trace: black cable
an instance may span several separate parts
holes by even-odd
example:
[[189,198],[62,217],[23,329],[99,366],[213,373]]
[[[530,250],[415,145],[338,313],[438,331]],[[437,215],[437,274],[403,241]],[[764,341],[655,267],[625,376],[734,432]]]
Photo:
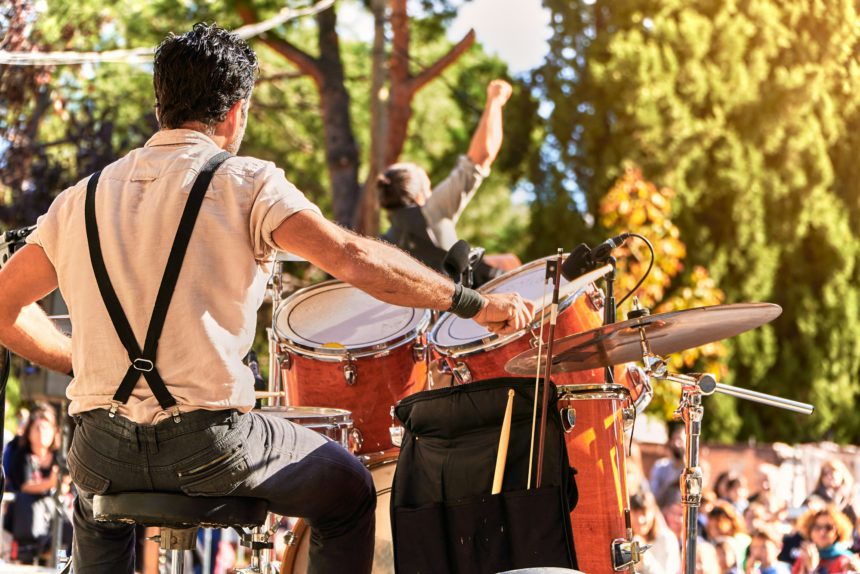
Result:
[[629,233],[630,236],[638,238],[645,242],[649,249],[651,258],[648,268],[634,287],[617,303],[617,307],[619,307],[631,296],[636,292],[650,273],[653,267],[655,260],[655,254],[652,243],[645,237],[636,233]]
[[[5,404],[6,390],[11,368],[11,352],[4,347],[2,351],[3,359],[2,367],[0,367],[0,434],[4,433],[5,425]],[[0,494],[5,491],[5,475],[1,464],[0,467]]]

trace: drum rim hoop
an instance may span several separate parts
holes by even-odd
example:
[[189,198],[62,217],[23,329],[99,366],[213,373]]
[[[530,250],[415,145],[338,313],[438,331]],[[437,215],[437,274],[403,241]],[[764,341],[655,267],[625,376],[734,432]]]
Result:
[[626,387],[618,383],[608,384],[585,384],[581,385],[575,384],[557,385],[557,394],[560,400],[619,400],[623,401],[630,400],[632,396],[630,390]]
[[277,341],[298,355],[309,358],[333,362],[342,362],[361,358],[374,357],[393,350],[416,340],[426,332],[431,319],[431,312],[426,309],[412,308],[423,312],[422,316],[414,327],[399,337],[394,337],[384,342],[373,345],[359,347],[329,348],[314,346],[298,342],[281,332],[278,326],[278,318],[287,305],[302,295],[327,287],[341,285],[351,288],[356,288],[349,284],[338,280],[328,280],[300,289],[282,301],[275,310],[272,317],[272,332]]
[[[298,406],[265,406],[253,410],[252,412],[262,415],[278,416],[279,413],[286,413],[293,409],[297,411],[308,410],[305,412],[322,410],[329,411],[336,411],[324,414],[320,413],[311,416],[291,418],[289,417],[281,417],[295,422],[299,420],[311,422],[319,422],[328,423],[334,426],[341,426],[345,423],[353,424],[352,412],[345,409],[326,407]],[[300,426],[309,426],[303,424]]]

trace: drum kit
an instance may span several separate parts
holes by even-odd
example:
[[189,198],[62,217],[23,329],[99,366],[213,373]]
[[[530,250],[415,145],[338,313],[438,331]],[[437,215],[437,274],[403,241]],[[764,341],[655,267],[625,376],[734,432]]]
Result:
[[[721,305],[652,315],[637,307],[624,322],[608,322],[606,305],[614,303],[609,282],[614,278],[614,260],[570,280],[557,279],[557,306],[547,302],[546,287],[551,265],[561,265],[561,254],[533,261],[492,280],[478,289],[484,293],[517,293],[536,303],[536,319],[529,329],[509,335],[495,335],[471,320],[386,304],[343,282],[329,281],[301,289],[283,299],[284,266],[277,262],[272,279],[273,316],[270,332],[270,370],[266,412],[322,432],[361,458],[371,472],[379,494],[374,573],[393,572],[392,541],[388,503],[401,432],[392,410],[399,400],[427,389],[513,375],[538,377],[544,367],[557,387],[569,459],[577,471],[579,500],[570,517],[580,570],[589,573],[631,572],[646,549],[633,540],[627,486],[625,443],[637,414],[646,408],[652,397],[651,381],[661,380],[680,385],[682,392],[676,416],[686,424],[686,467],[679,481],[686,513],[683,546],[685,574],[695,572],[696,519],[704,480],[698,462],[704,396],[721,393],[810,415],[813,406],[715,382],[713,375],[669,373],[666,355],[731,337],[775,319],[782,312],[778,305],[763,303]],[[286,574],[307,571],[308,525],[293,520],[280,571]],[[555,320],[551,346],[544,328],[552,314]],[[608,296],[597,284],[606,279]]]

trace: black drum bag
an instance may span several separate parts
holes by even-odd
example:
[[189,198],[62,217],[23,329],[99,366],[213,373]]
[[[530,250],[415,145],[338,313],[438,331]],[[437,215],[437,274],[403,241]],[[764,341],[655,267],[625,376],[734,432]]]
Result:
[[[569,517],[577,498],[574,470],[569,467],[554,385],[550,385],[551,391],[546,427],[545,451],[541,489],[534,488],[536,470],[532,470],[532,489],[526,490],[535,379],[503,378],[419,393],[402,400],[394,410],[405,431],[392,487],[391,512],[395,563],[397,574],[487,574],[519,568],[548,566],[577,568]],[[509,448],[501,495],[491,496],[491,490],[501,430],[509,389],[515,390]]]

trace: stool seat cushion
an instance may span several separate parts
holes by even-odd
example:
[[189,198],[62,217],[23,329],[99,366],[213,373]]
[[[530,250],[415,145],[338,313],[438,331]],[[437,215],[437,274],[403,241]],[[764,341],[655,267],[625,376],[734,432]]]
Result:
[[174,493],[152,492],[126,492],[106,495],[95,495],[93,503],[94,518],[99,521],[125,522],[145,525],[178,528],[190,528],[195,526],[220,528],[229,527],[251,527],[261,525],[265,520],[268,509],[268,502],[263,499],[235,497],[195,497]]

